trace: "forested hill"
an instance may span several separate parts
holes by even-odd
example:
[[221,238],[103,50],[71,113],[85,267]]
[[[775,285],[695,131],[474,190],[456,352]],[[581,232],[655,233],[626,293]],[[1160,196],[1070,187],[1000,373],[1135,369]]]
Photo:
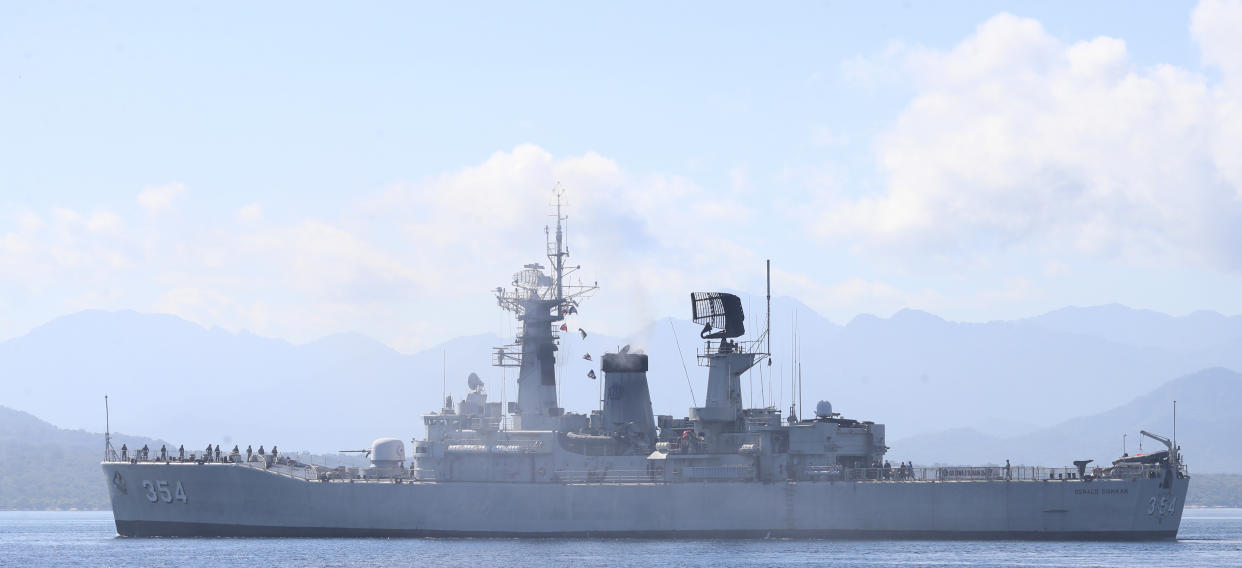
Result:
[[[77,430],[65,430],[43,421],[28,413],[0,406],[0,509],[99,509],[108,507],[106,490],[99,465],[104,453],[104,435]],[[158,448],[162,441],[117,433],[113,438],[117,448],[123,443],[136,448],[146,444]]]
[[[99,466],[104,452],[104,434],[61,429],[28,413],[0,406],[0,510],[28,510],[109,509],[107,487]],[[165,443],[160,440],[122,434],[113,434],[114,445],[119,448],[123,443],[134,449],[146,444],[155,450]],[[347,462],[357,466],[358,458],[301,454],[304,461],[334,465]]]
[[[0,406],[0,510],[45,510],[88,509],[105,510],[109,508],[107,487],[99,468],[104,442],[102,434],[60,429],[27,413]],[[1242,507],[1242,474],[1200,474],[1193,477],[1187,504],[1194,506],[1221,506]],[[333,465],[347,462],[358,466],[358,458],[337,456],[301,454],[302,460]],[[164,442],[154,439],[114,434],[115,445],[125,443],[132,447],[140,447],[145,443],[157,448]]]

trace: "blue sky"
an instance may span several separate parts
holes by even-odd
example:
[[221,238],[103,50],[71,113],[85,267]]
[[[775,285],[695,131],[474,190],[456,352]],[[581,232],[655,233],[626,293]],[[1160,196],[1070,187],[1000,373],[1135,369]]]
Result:
[[59,315],[88,307],[173,313],[201,323],[303,341],[342,331],[361,331],[408,352],[463,333],[508,332],[487,292],[539,253],[550,187],[558,181],[568,187],[575,258],[603,287],[584,321],[610,333],[625,333],[658,316],[683,314],[686,291],[716,287],[761,291],[763,258],[773,258],[775,293],[795,296],[836,321],[910,307],[969,321],[1022,317],[1063,306],[1117,302],[1179,314],[1204,309],[1240,314],[1242,189],[1242,44],[1230,30],[1242,28],[1239,3],[826,3],[767,6],[713,3],[369,5],[364,8],[302,3],[224,8],[162,5],[9,4],[0,9],[0,337],[13,337]]

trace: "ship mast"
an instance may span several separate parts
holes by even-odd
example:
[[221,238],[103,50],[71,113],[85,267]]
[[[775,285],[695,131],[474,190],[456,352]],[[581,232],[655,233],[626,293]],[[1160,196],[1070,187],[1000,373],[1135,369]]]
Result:
[[551,274],[545,273],[545,267],[538,263],[527,264],[513,277],[512,288],[497,287],[495,291],[499,307],[514,313],[523,326],[514,343],[496,348],[493,365],[519,368],[516,420],[519,429],[538,430],[556,429],[564,410],[558,406],[556,387],[555,365],[560,333],[569,329],[562,323],[568,313],[576,313],[580,300],[597,290],[597,284],[569,283],[566,278],[579,270],[581,266],[567,266],[568,249],[565,229],[567,217],[564,213],[564,190],[559,184],[554,188],[556,228],[554,234],[549,227],[545,227],[547,257]]
[[563,189],[558,185],[555,191],[556,199],[556,215],[555,252],[549,250],[549,259],[555,267],[556,293],[556,298],[562,301],[557,304],[558,320],[563,319],[565,307],[563,303],[564,297],[563,291],[564,259],[567,254],[564,249],[564,236],[563,223],[567,220],[562,213],[562,205]]

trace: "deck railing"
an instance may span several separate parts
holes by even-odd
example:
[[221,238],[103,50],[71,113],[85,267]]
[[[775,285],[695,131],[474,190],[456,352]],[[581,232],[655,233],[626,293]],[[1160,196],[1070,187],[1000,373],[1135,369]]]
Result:
[[[1079,480],[1156,478],[1167,475],[1165,464],[1124,464],[1108,468],[1087,468],[1081,475],[1077,467],[1005,466],[964,466],[849,468],[826,466],[808,468],[800,478],[805,481],[976,482],[1013,481],[1070,481]],[[304,481],[344,482],[435,482],[437,477],[434,469],[417,469],[403,470],[402,474],[380,478],[364,476],[363,469],[355,467],[332,467],[306,464],[286,459],[226,459],[201,459],[195,454],[189,454],[184,460],[173,457],[140,459],[131,456],[124,461],[112,456],[114,462],[143,463],[217,463],[264,470],[270,473]],[[662,483],[666,480],[661,472],[644,469],[620,470],[587,470],[557,469],[550,472],[549,480],[567,483]],[[745,466],[712,467],[698,467],[674,476],[678,482],[746,481],[754,478],[754,469]],[[1180,464],[1172,471],[1176,477],[1189,476],[1187,468]]]
[[[1124,479],[1156,477],[1164,474],[1165,466],[1161,464],[1137,465],[1108,468],[1087,468],[1081,475],[1077,467],[1012,466],[962,466],[855,468],[839,470],[828,468],[820,474],[822,478],[856,481],[1027,481],[1101,479]],[[1188,472],[1183,464],[1174,470],[1177,476],[1187,476]]]

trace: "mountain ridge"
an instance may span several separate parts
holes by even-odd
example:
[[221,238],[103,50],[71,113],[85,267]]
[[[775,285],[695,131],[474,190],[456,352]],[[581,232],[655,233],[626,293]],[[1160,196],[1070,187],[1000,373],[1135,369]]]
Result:
[[[127,430],[153,432],[195,446],[265,436],[253,442],[292,444],[318,452],[358,446],[385,434],[404,438],[422,433],[420,414],[441,408],[444,395],[462,395],[464,376],[476,371],[488,385],[492,400],[509,401],[516,395],[515,371],[490,367],[493,349],[512,340],[487,333],[452,338],[423,351],[405,355],[362,333],[335,334],[302,344],[202,326],[170,315],[88,310],[54,319],[23,336],[0,343],[0,403],[28,411],[71,428],[89,428],[102,422],[99,396],[113,394],[113,423]],[[803,370],[802,409],[826,398],[848,416],[887,423],[890,439],[927,434],[951,428],[982,427],[982,432],[1021,433],[1021,424],[1045,424],[1097,412],[1118,403],[1117,393],[1151,390],[1168,378],[1212,367],[1242,369],[1241,318],[1234,316],[1165,316],[1113,305],[1053,321],[952,322],[920,310],[902,310],[887,318],[861,315],[843,326],[832,323],[791,297],[774,298],[771,364],[763,364],[744,376],[744,403],[787,410],[795,398],[789,377],[798,362]],[[683,318],[662,318],[625,337],[572,333],[580,324],[570,319],[557,362],[563,408],[581,413],[598,407],[600,382],[587,379],[602,354],[629,343],[651,355],[651,392],[656,413],[683,416],[705,389],[705,370],[697,366],[699,326]],[[1176,336],[1196,349],[1149,346],[1170,332],[1140,326],[1129,336],[1118,332],[1131,317],[1177,322]],[[792,361],[795,313],[803,361]],[[762,316],[751,313],[748,338],[762,333]],[[1120,313],[1116,321],[1080,321]]]
[[[1236,410],[1242,407],[1242,374],[1218,366],[1173,379],[1114,408],[1092,415],[1077,417],[1024,434],[1012,436],[992,436],[973,428],[961,428],[897,439],[889,443],[896,453],[921,464],[998,463],[1009,458],[1013,463],[1063,465],[1072,459],[1087,458],[1106,464],[1126,451],[1137,452],[1140,442],[1139,429],[1145,429],[1171,438],[1175,436],[1172,401],[1178,400],[1177,440],[1192,471],[1222,473],[1242,471],[1242,455],[1233,436],[1242,431],[1242,416]],[[1149,452],[1161,448],[1158,442],[1149,439],[1141,441]]]

